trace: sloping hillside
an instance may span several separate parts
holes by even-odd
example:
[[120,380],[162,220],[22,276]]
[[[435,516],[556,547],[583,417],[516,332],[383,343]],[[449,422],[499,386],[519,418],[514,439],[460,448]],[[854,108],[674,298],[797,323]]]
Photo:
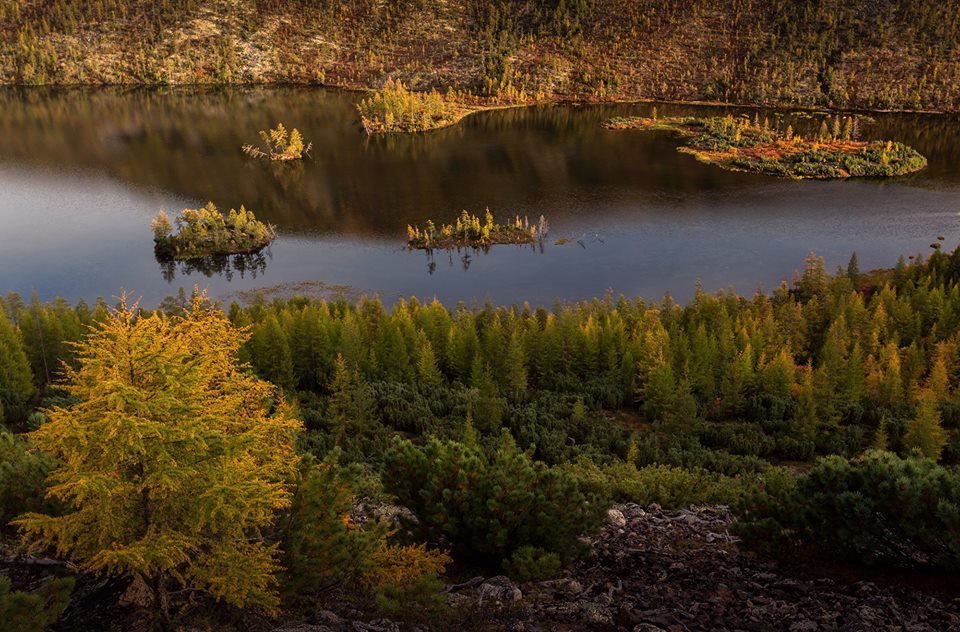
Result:
[[361,88],[376,87],[392,75],[415,87],[456,88],[503,102],[568,99],[602,100],[651,98],[854,108],[960,110],[960,1],[828,0],[404,0],[166,0],[157,3],[144,0],[3,0],[0,5],[0,82],[30,84],[122,83],[127,84],[240,83],[296,82]]

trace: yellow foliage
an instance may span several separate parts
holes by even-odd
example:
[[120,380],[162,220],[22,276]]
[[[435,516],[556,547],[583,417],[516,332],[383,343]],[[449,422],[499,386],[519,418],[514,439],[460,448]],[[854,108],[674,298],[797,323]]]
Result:
[[27,514],[15,521],[31,550],[53,550],[91,572],[141,575],[149,580],[165,610],[167,587],[172,584],[207,593],[237,606],[258,605],[269,609],[277,606],[275,573],[279,570],[276,546],[265,540],[278,512],[291,505],[289,484],[298,466],[292,438],[301,428],[276,387],[257,378],[238,362],[237,353],[249,334],[231,324],[220,310],[199,293],[185,315],[173,317],[158,311],[146,316],[122,299],[119,308],[94,327],[77,349],[78,368],[67,367],[64,387],[77,403],[44,411],[49,420],[29,436],[34,445],[54,457],[58,465],[49,478],[49,494],[70,509],[61,515]]
[[413,586],[429,576],[442,574],[446,567],[452,560],[448,554],[438,550],[428,550],[424,544],[405,546],[390,545],[384,539],[379,549],[370,556],[370,568],[365,574],[364,579],[370,586],[377,587],[389,585],[403,588]]

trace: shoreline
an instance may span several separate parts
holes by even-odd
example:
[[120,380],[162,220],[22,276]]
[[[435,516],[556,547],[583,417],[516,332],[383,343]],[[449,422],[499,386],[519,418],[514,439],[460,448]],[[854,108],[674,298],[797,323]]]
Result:
[[[420,133],[448,128],[456,125],[469,116],[482,112],[543,106],[598,106],[659,104],[719,108],[738,108],[755,110],[794,111],[812,113],[903,114],[938,116],[960,116],[960,110],[869,108],[853,108],[791,104],[769,104],[695,99],[691,100],[663,99],[642,96],[626,98],[598,99],[584,99],[569,95],[523,103],[466,104],[467,111],[456,119],[444,125],[427,130],[399,133]],[[358,86],[347,84],[330,84],[299,82],[164,83],[68,83],[32,84],[0,82],[0,90],[46,91],[69,90],[140,90],[207,91],[269,89],[315,90],[346,93],[373,94],[377,92],[376,88]]]

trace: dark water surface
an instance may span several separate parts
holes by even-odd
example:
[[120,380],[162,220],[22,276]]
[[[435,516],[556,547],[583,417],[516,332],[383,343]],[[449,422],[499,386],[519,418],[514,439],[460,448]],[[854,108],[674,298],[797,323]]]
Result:
[[[457,127],[417,136],[365,138],[354,120],[355,94],[302,89],[168,90],[0,90],[0,293],[37,291],[42,299],[115,297],[123,288],[151,304],[197,282],[218,297],[284,284],[287,293],[343,285],[358,293],[379,293],[388,302],[399,295],[437,296],[446,303],[472,299],[541,304],[613,293],[658,297],[668,290],[681,300],[690,296],[698,279],[707,291],[730,287],[747,294],[792,278],[811,249],[825,257],[830,268],[845,264],[855,249],[863,269],[894,264],[898,256],[925,253],[938,234],[953,248],[960,232],[960,119],[933,115],[878,115],[863,126],[864,136],[902,140],[929,157],[929,169],[913,176],[888,180],[798,182],[726,172],[674,151],[678,142],[667,133],[601,130],[599,123],[613,114],[649,114],[650,105],[560,106],[489,112],[470,117]],[[149,221],[160,208],[171,213],[211,201],[224,209],[242,204],[279,228],[281,236],[260,261],[241,261],[229,271],[165,269],[154,259]],[[551,225],[551,239],[543,248],[500,246],[485,254],[408,252],[404,247],[407,223],[453,219],[461,208],[480,212],[487,206],[499,217],[545,214]],[[314,144],[313,159],[293,165],[258,162],[244,157],[239,148],[278,121],[299,129]],[[771,120],[786,115],[795,127],[819,125],[820,119],[770,113]],[[661,116],[709,110],[660,104]]]

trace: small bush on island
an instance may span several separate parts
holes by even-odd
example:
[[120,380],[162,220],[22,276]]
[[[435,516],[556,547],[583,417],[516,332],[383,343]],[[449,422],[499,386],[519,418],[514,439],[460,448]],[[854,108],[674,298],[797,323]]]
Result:
[[160,211],[152,222],[156,253],[159,259],[188,260],[221,255],[250,254],[263,249],[276,238],[276,231],[272,225],[257,220],[252,212],[241,206],[239,210],[231,209],[225,217],[212,202],[199,209],[184,209],[176,216],[175,223],[177,231],[174,235],[170,220],[164,212]]
[[312,148],[312,143],[305,144],[301,134],[295,127],[288,132],[282,123],[278,123],[276,128],[258,131],[264,144],[263,148],[250,144],[245,145],[241,148],[245,154],[255,158],[268,158],[273,161],[289,161],[302,159],[304,155],[308,155]]
[[411,91],[400,81],[389,79],[381,90],[370,97],[361,101],[357,107],[363,127],[368,134],[399,132],[422,132],[449,126],[458,122],[472,110],[461,102],[454,93],[442,94],[435,90],[424,92]]
[[423,229],[417,226],[407,226],[408,246],[412,249],[450,249],[464,247],[484,247],[496,244],[521,244],[536,243],[543,240],[549,232],[549,225],[542,214],[538,223],[531,225],[528,218],[517,215],[511,224],[497,224],[488,208],[482,223],[479,217],[464,210],[454,224],[443,224],[438,230],[433,221],[428,221]]
[[620,130],[627,129],[668,130],[687,138],[687,145],[679,150],[693,155],[700,161],[733,171],[745,171],[796,179],[829,179],[855,177],[889,177],[913,173],[926,167],[927,159],[907,145],[891,141],[863,141],[854,139],[853,124],[841,129],[837,123],[831,133],[824,122],[816,138],[801,138],[789,127],[782,133],[765,124],[729,116],[708,118],[678,117],[671,118],[615,117],[603,123],[604,128]]

